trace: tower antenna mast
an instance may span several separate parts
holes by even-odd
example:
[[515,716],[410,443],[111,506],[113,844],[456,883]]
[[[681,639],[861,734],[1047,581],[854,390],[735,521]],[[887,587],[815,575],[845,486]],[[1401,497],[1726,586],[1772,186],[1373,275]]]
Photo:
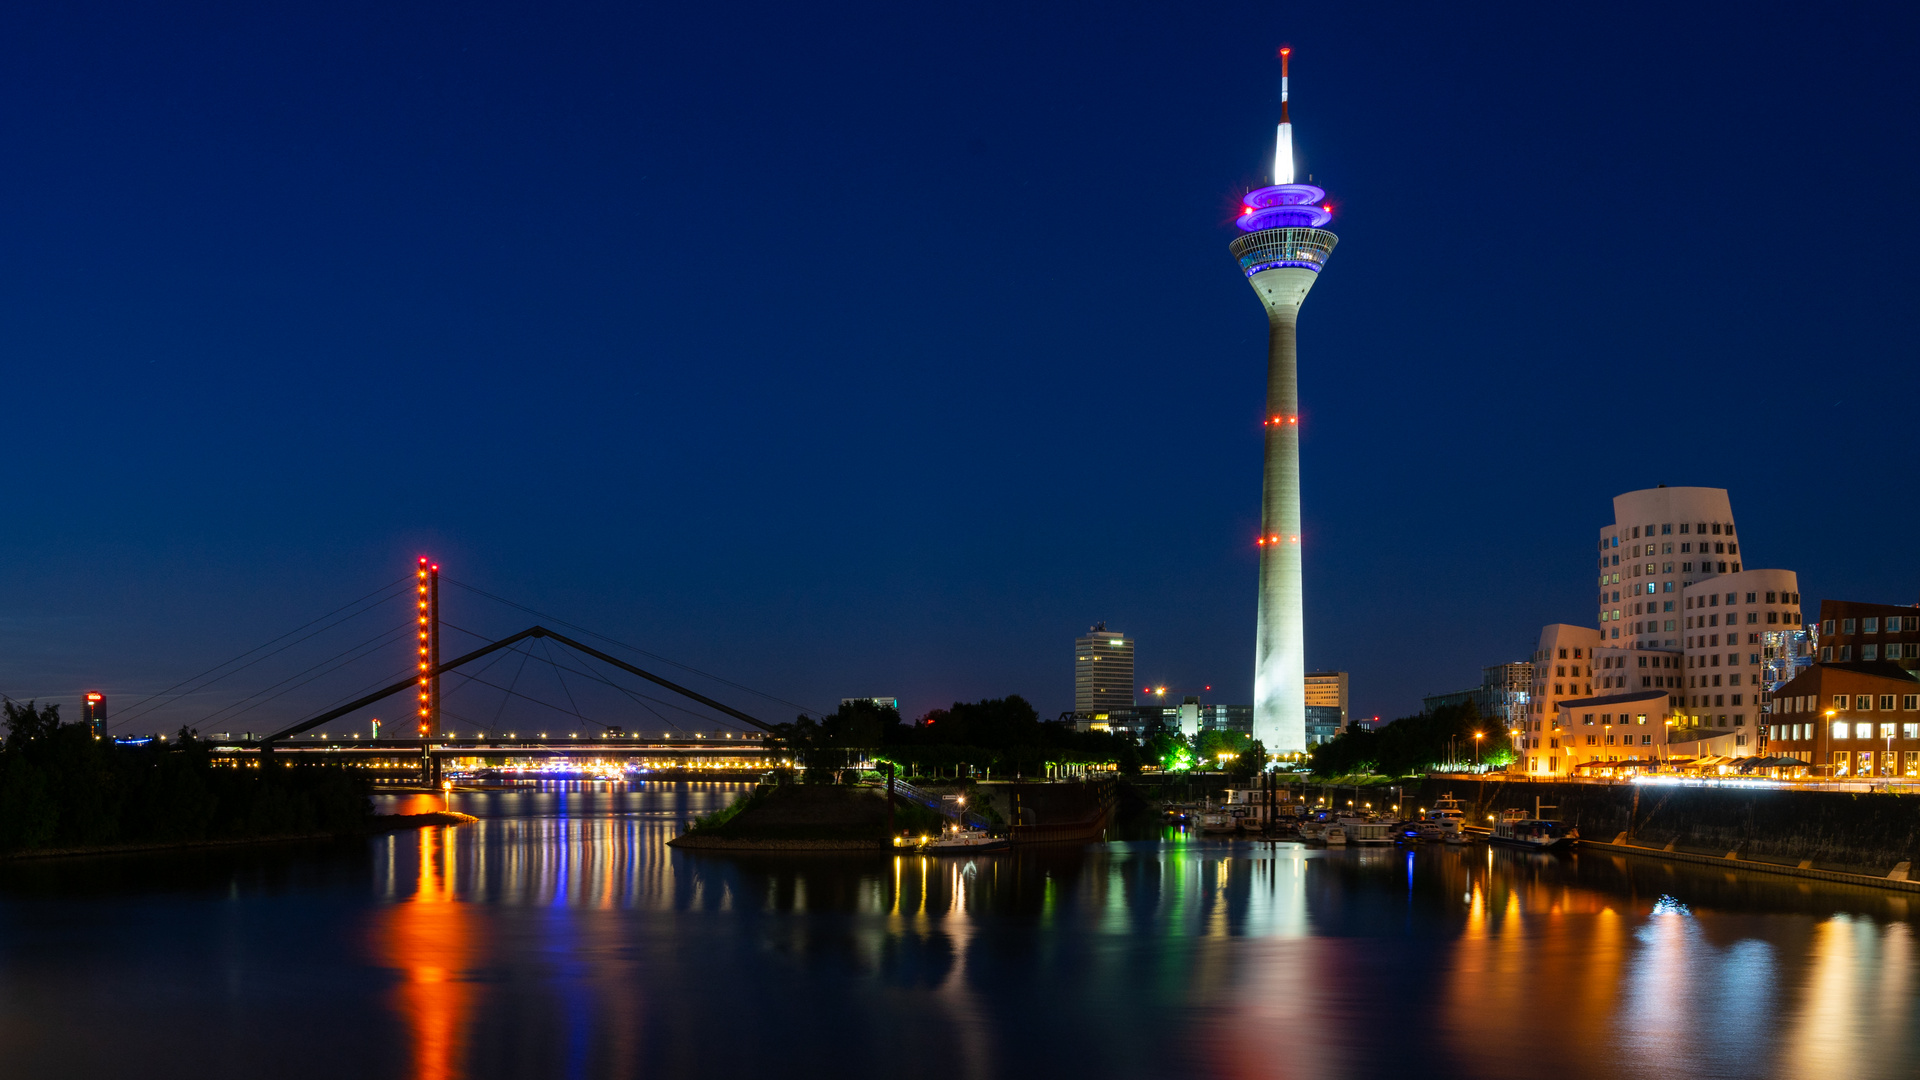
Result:
[[1291,47],[1283,46],[1277,51],[1282,65],[1281,98],[1281,115],[1277,130],[1273,177],[1274,185],[1285,185],[1294,183],[1294,166],[1291,141],[1291,126],[1289,112],[1289,62]]

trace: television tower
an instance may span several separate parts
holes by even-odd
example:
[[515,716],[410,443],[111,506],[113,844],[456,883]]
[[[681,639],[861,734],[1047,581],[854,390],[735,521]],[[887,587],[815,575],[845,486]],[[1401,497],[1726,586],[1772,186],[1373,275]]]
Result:
[[1295,182],[1288,98],[1289,48],[1281,48],[1281,111],[1276,140],[1273,185],[1247,193],[1236,223],[1242,233],[1229,248],[1268,313],[1269,335],[1265,454],[1256,639],[1253,734],[1270,753],[1297,753],[1306,750],[1298,408],[1296,365],[1296,325],[1300,307],[1337,242],[1337,236],[1320,228],[1332,219],[1323,188]]

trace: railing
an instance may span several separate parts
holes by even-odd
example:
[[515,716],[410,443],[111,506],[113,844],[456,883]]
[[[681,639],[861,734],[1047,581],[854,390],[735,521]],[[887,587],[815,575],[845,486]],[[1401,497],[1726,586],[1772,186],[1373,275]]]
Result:
[[[984,817],[962,807],[957,815],[950,812],[947,805],[941,797],[926,791],[902,780],[896,779],[891,783],[894,794],[953,818],[965,827],[986,828],[989,823]],[[879,785],[884,788],[887,781],[881,780]]]
[[1280,267],[1303,267],[1317,272],[1323,267],[1338,240],[1334,234],[1325,230],[1306,228],[1277,228],[1248,233],[1234,240],[1229,249],[1238,260],[1242,270],[1249,277],[1265,270]]

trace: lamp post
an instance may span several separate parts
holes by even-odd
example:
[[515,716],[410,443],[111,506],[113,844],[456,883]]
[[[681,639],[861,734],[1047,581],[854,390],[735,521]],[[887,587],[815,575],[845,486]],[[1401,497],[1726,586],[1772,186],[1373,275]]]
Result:
[[1477,731],[1473,733],[1474,742],[1475,762],[1476,773],[1478,771],[1480,758],[1479,753],[1480,742],[1484,735],[1482,732]]
[[1837,779],[1837,774],[1833,774],[1831,747],[1831,743],[1833,731],[1833,723],[1837,710],[1827,709],[1824,714],[1827,721],[1825,733],[1829,742],[1828,770]]

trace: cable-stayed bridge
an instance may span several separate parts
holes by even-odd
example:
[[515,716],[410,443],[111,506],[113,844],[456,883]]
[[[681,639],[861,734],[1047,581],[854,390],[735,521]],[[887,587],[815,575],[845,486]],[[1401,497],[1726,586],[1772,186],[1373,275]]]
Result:
[[[742,768],[766,766],[779,758],[768,715],[783,718],[819,711],[652,653],[441,574],[439,566],[423,557],[413,572],[187,679],[118,709],[106,728],[120,738],[138,730],[191,732],[225,755],[255,759],[268,755],[414,768],[435,782],[448,761],[491,764],[560,759],[574,762],[681,764]],[[442,616],[441,584],[462,590],[489,619],[542,620],[498,637],[455,624]],[[462,639],[465,651],[448,659],[443,644]],[[721,698],[751,703],[760,716]],[[341,648],[350,635],[376,631]],[[361,683],[367,674],[384,670],[389,674]]]

